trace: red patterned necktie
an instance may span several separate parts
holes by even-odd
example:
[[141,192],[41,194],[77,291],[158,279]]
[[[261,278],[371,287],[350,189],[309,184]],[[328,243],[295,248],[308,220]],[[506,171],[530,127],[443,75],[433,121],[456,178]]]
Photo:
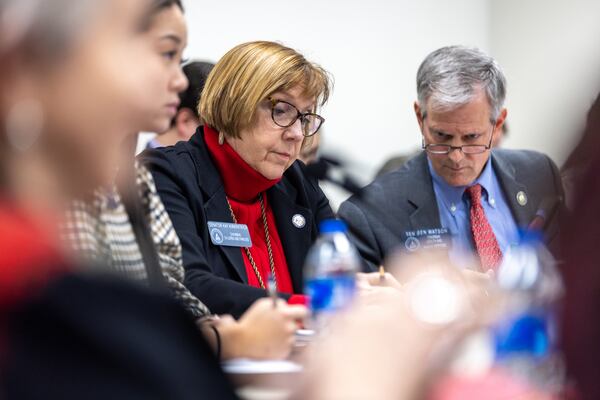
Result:
[[491,226],[488,221],[481,203],[481,185],[477,184],[465,189],[469,195],[471,200],[470,216],[471,228],[476,249],[481,261],[482,271],[486,271],[490,269],[495,270],[499,265],[502,259],[502,253],[499,246]]

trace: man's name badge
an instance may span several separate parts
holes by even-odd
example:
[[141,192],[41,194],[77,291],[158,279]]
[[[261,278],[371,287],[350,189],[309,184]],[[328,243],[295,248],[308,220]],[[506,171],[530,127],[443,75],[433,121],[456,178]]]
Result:
[[404,234],[404,246],[406,250],[413,252],[418,250],[447,249],[450,237],[449,232],[447,228],[433,228],[431,229],[422,229],[411,231],[406,231]]
[[208,221],[208,228],[211,240],[213,244],[219,246],[242,247],[251,247],[252,243],[247,225],[221,222]]

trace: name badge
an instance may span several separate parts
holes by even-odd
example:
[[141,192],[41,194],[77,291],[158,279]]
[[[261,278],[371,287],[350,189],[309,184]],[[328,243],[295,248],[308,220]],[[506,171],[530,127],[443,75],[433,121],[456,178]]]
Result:
[[242,247],[252,247],[252,243],[247,225],[221,222],[208,221],[208,228],[211,240],[213,244],[219,246]]
[[404,247],[411,252],[419,250],[442,249],[447,249],[450,238],[449,232],[447,228],[433,228],[431,229],[421,229],[413,231],[406,231],[404,234]]

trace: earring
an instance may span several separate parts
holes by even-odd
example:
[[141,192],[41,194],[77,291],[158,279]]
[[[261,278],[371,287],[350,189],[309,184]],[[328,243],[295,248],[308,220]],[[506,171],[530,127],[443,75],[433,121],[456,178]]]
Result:
[[38,100],[32,99],[20,100],[10,108],[5,121],[6,136],[11,147],[18,152],[25,152],[35,145],[42,133],[44,122],[44,114],[42,106]]
[[224,144],[224,140],[225,140],[224,134],[223,132],[219,132],[218,139],[218,141],[219,145],[223,145]]

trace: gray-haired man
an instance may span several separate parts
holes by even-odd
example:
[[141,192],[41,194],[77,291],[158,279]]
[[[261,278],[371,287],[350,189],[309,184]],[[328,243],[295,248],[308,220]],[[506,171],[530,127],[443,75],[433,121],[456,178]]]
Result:
[[520,241],[520,231],[529,227],[542,231],[546,241],[554,247],[557,237],[558,210],[562,208],[563,189],[556,165],[546,156],[536,152],[498,149],[491,151],[492,142],[501,132],[507,113],[504,107],[506,80],[497,62],[480,50],[459,46],[440,48],[428,55],[419,68],[417,75],[418,100],[414,107],[421,133],[423,152],[409,161],[400,169],[382,176],[340,206],[339,216],[347,222],[354,240],[363,258],[373,268],[383,263],[384,258],[395,248],[408,251],[449,246],[451,259],[460,264],[466,254],[478,255],[483,271],[497,268],[507,250]]

